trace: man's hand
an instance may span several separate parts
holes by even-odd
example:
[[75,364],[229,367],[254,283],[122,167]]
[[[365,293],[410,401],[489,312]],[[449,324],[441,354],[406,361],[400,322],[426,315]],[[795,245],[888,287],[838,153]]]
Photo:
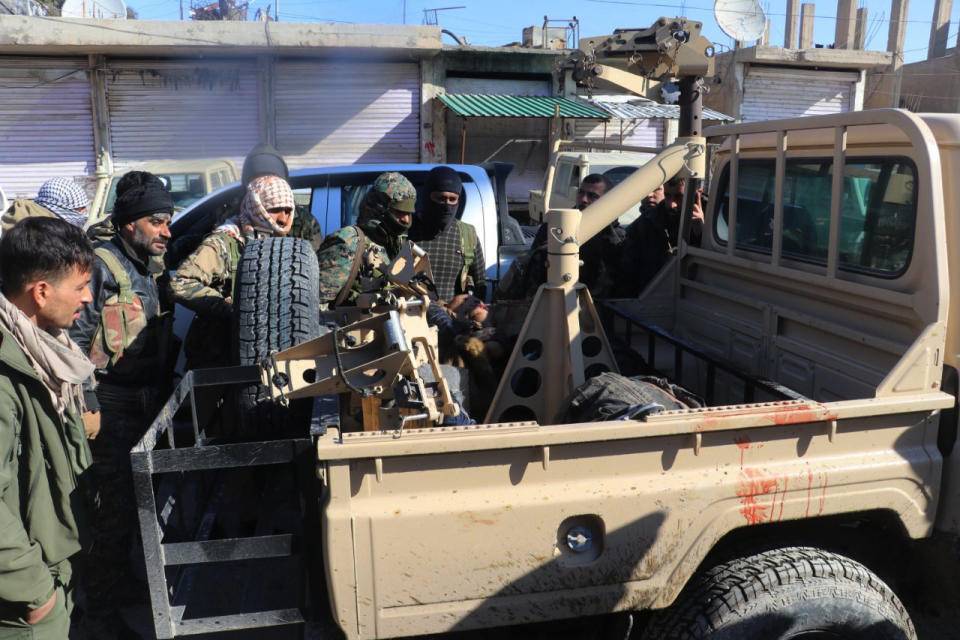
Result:
[[47,616],[56,604],[56,590],[49,600],[44,604],[39,607],[28,612],[26,619],[27,623],[31,625],[37,624]]
[[91,440],[96,438],[100,430],[100,422],[101,414],[98,412],[85,412],[83,415],[83,424],[86,437]]
[[702,191],[698,190],[696,195],[696,199],[693,205],[692,210],[692,220],[698,221],[702,224],[704,221],[704,213],[703,213],[701,197]]

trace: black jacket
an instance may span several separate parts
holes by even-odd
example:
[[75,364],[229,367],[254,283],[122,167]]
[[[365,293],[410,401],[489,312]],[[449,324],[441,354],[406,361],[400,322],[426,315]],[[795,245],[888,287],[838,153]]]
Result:
[[[605,298],[611,296],[617,262],[618,248],[624,238],[624,229],[616,221],[604,228],[580,247],[580,259],[583,263],[580,268],[579,279],[590,291],[594,299]],[[546,263],[547,223],[542,223],[538,229],[530,249],[543,255],[536,255],[536,267],[530,266],[530,281],[528,285],[528,295],[532,295],[540,285],[547,281]]]
[[[647,285],[670,259],[677,247],[680,218],[679,210],[670,210],[664,200],[659,205],[644,213],[628,227],[625,238],[620,247],[620,255],[617,282],[614,292],[615,297],[637,297]],[[690,245],[699,246],[702,229],[702,224],[698,222],[689,224],[690,234]]]
[[[147,320],[147,328],[137,340],[137,358],[155,364],[161,349],[160,338],[162,316],[159,290],[155,276],[147,267],[117,235],[101,244],[117,257],[130,279],[133,292],[139,297]],[[100,322],[101,312],[107,299],[119,292],[118,284],[105,263],[98,257],[94,262],[90,285],[93,301],[87,305],[70,330],[70,336],[84,352],[89,354],[92,340]],[[98,381],[127,387],[153,386],[157,384],[157,378],[161,373],[156,366],[134,367],[131,373],[118,374],[109,367],[96,372]],[[130,371],[130,366],[126,361],[123,365],[124,370]]]

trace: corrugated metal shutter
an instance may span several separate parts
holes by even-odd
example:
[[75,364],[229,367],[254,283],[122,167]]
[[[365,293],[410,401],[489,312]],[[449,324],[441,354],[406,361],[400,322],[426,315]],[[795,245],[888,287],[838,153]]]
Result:
[[146,162],[165,159],[228,158],[239,164],[259,139],[259,108],[257,72],[254,62],[235,62],[223,63],[202,61],[192,64],[144,61],[140,62],[124,61],[111,64],[112,73],[108,75],[107,88],[113,156],[116,169],[121,170]]
[[857,74],[808,70],[769,69],[750,67],[745,79],[742,106],[742,118],[744,122],[759,121],[846,112],[851,110],[854,84],[859,79]]
[[610,118],[606,123],[602,121],[583,119],[576,120],[574,133],[577,139],[587,139],[601,141],[611,144],[621,144],[630,146],[661,147],[663,143],[663,135],[664,121],[657,119],[635,119],[629,120],[617,118]]
[[19,197],[33,197],[41,184],[48,178],[58,176],[75,177],[91,175],[95,168],[94,133],[89,83],[85,60],[31,60],[3,58],[0,62],[0,183],[8,199]]
[[419,66],[414,63],[281,61],[276,66],[275,91],[277,145],[291,168],[360,163],[415,163],[419,161],[420,97]]
[[447,77],[445,81],[445,91],[449,94],[477,94],[525,96],[552,96],[551,80],[508,79],[494,78],[479,78]]

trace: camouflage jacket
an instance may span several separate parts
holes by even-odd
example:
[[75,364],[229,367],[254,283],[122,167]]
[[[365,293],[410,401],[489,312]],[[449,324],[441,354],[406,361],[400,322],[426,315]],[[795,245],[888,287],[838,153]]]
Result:
[[173,300],[200,315],[226,318],[230,318],[232,313],[232,299],[235,275],[242,251],[242,245],[240,241],[223,232],[217,232],[206,236],[197,249],[180,264],[170,283]]
[[[322,305],[332,306],[343,288],[350,284],[350,290],[340,304],[351,304],[360,293],[377,291],[386,287],[386,279],[380,267],[390,263],[392,258],[384,247],[370,239],[369,235],[363,234],[363,246],[360,246],[361,230],[354,225],[342,228],[326,237],[317,253],[320,271],[319,296]],[[357,273],[351,285],[349,281],[358,252],[362,255]]]

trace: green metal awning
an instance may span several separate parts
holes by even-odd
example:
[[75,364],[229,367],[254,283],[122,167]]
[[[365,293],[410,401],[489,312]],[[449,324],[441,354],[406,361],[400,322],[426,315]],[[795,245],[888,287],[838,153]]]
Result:
[[561,97],[476,94],[445,94],[437,97],[456,114],[465,117],[539,117],[550,118],[554,116],[555,107],[559,106],[559,115],[563,118],[585,118],[606,119],[610,118],[609,114],[599,109],[584,105],[576,101]]

